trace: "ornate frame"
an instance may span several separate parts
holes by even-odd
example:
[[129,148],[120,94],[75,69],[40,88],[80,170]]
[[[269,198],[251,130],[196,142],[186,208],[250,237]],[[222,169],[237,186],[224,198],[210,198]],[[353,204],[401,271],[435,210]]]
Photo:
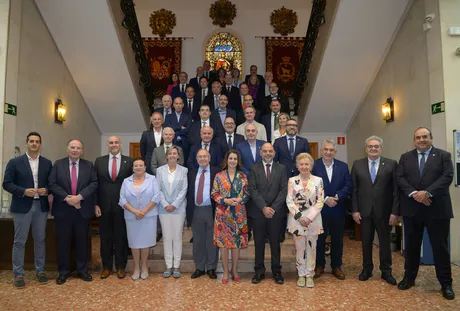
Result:
[[168,35],[172,34],[172,30],[176,25],[176,19],[175,14],[168,10],[163,9],[155,11],[151,14],[149,20],[149,24],[152,29],[152,34],[157,35],[163,39]]
[[213,20],[213,24],[224,28],[228,25],[232,25],[237,12],[235,4],[234,4],[227,0],[218,0],[212,4],[209,10],[209,17]]
[[292,10],[288,9],[287,10],[284,6],[280,9],[275,10],[271,13],[270,20],[270,25],[274,28],[274,32],[283,36],[286,36],[290,34],[294,33],[296,27],[298,23],[297,13]]

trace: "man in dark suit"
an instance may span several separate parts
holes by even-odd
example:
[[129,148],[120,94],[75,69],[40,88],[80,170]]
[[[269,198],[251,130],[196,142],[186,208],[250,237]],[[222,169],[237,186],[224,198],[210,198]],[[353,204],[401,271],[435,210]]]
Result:
[[[204,104],[205,99],[209,97],[212,97],[211,85],[209,83],[207,78],[205,77],[201,77],[200,80],[200,85],[199,90],[196,91],[196,96],[195,96],[198,106],[199,107]],[[209,102],[209,99],[206,101]]]
[[217,80],[217,75],[216,71],[212,70],[210,61],[209,60],[205,60],[203,63],[203,76],[207,78],[209,82],[213,83],[212,82]]
[[[243,96],[243,102],[242,106],[246,108],[247,107],[251,106],[255,109],[256,109],[253,104],[254,104],[254,100],[250,94],[247,94]],[[242,124],[246,121],[244,110],[238,110],[240,111],[236,111],[237,115],[237,119],[236,121],[238,126]],[[261,123],[261,113],[259,110],[255,110],[255,115],[254,119],[256,122]]]
[[189,115],[190,116],[190,120],[191,122],[195,122],[199,117],[199,109],[201,105],[200,101],[201,100],[197,99],[197,96],[193,87],[189,86],[186,90],[186,98],[184,102],[183,100],[183,106],[184,106],[182,111]]
[[421,127],[414,132],[414,141],[415,149],[406,153],[401,156],[397,170],[397,181],[400,188],[401,215],[403,216],[405,236],[405,272],[403,280],[397,285],[399,289],[406,290],[415,285],[417,275],[420,262],[420,252],[424,230],[426,227],[432,247],[437,278],[441,286],[441,290],[444,298],[451,300],[455,298],[455,294],[452,288],[452,279],[450,257],[448,245],[450,226],[450,220],[453,216],[449,187],[453,179],[453,167],[450,153],[432,146],[432,132],[427,128]]
[[[167,117],[165,124],[165,126],[173,129],[175,133],[174,141],[173,144],[181,148],[184,154],[184,159],[186,160],[188,156],[189,151],[188,136],[189,129],[191,125],[192,121],[189,115],[183,110],[184,104],[181,98],[176,98],[174,101],[175,112]],[[191,87],[187,87],[187,92],[191,91],[192,93]]]
[[373,266],[372,257],[372,252],[374,236],[375,231],[377,231],[380,249],[380,262],[381,278],[391,285],[396,285],[396,281],[392,275],[392,261],[390,243],[390,227],[394,225],[399,214],[399,191],[396,182],[396,161],[391,159],[381,157],[383,145],[383,141],[380,137],[372,136],[366,139],[366,147],[367,157],[354,162],[351,173],[353,185],[352,204],[353,218],[355,222],[361,225],[361,232],[363,259],[363,269],[359,276],[359,281],[365,281],[372,277]]
[[201,129],[201,135],[200,133],[201,141],[197,144],[192,146],[189,157],[187,162],[187,166],[189,170],[193,167],[198,168],[199,164],[196,159],[196,156],[199,150],[203,149],[207,150],[210,154],[210,161],[211,165],[216,167],[220,167],[223,159],[223,156],[220,144],[216,141],[213,140],[213,130],[210,126],[206,126]]
[[231,103],[238,99],[239,93],[239,88],[234,86],[233,85],[233,79],[231,74],[229,73],[228,72],[225,76],[225,84],[222,89],[222,94],[228,95],[227,96],[230,104]]
[[274,146],[276,153],[274,160],[282,164],[286,167],[288,178],[295,176],[299,174],[298,169],[297,171],[295,160],[297,155],[304,152],[311,153],[309,145],[308,140],[304,138],[297,135],[298,130],[297,125],[297,121],[293,119],[287,121],[286,128],[287,135],[279,138],[275,140]]
[[279,128],[279,117],[281,106],[280,101],[276,98],[272,99],[270,99],[270,106],[269,113],[265,115],[262,116],[262,118],[261,123],[265,126],[267,134],[267,140],[271,142],[272,141],[273,133],[275,130]]
[[264,85],[265,84],[265,80],[263,76],[256,73],[258,69],[256,65],[251,65],[250,70],[250,74],[245,76],[245,82],[248,83],[250,76],[257,76],[260,85]]
[[251,222],[254,234],[255,250],[255,274],[252,280],[252,284],[260,283],[265,277],[264,252],[265,254],[265,240],[267,236],[270,244],[271,254],[271,268],[274,282],[278,284],[283,284],[284,280],[281,273],[280,256],[280,236],[284,214],[286,209],[285,203],[287,192],[287,185],[288,181],[286,171],[284,166],[273,161],[276,152],[270,143],[264,143],[260,152],[263,161],[252,166],[249,176],[248,188],[251,199],[248,204],[248,215],[251,219]]
[[203,75],[204,74],[204,70],[202,66],[198,66],[196,70],[196,77],[190,79],[189,81],[189,85],[193,87],[196,93],[199,90],[200,86],[200,79]]
[[264,97],[263,103],[260,108],[261,108],[263,114],[267,114],[270,113],[271,103],[273,99],[277,99],[280,103],[280,111],[285,113],[290,114],[289,98],[285,97],[280,94],[279,89],[276,83],[272,82],[269,87],[270,93],[269,95]]
[[220,136],[217,140],[221,147],[222,153],[224,156],[228,150],[231,149],[236,149],[236,146],[240,143],[245,141],[244,136],[235,133],[236,123],[235,125],[235,120],[231,117],[226,117],[224,123],[224,134]]
[[185,92],[186,92],[188,76],[186,72],[180,72],[179,77],[179,84],[173,87],[171,96],[173,101],[176,97],[180,97],[185,101],[186,96]]
[[214,130],[213,137],[214,138],[220,137],[220,127],[218,123],[214,120],[210,118],[211,114],[210,106],[205,105],[201,106],[199,111],[200,119],[195,122],[191,124],[189,131],[188,137],[188,141],[191,146],[195,145],[200,143],[201,138],[200,136],[202,127],[206,126],[210,126]]
[[[157,112],[152,113],[151,121],[153,126],[152,130],[148,130],[143,132],[140,142],[140,149],[142,158],[145,160],[145,163],[151,163],[152,154],[154,149],[159,146],[163,144],[162,130],[163,120],[161,113]],[[146,165],[146,169],[147,173],[152,174],[151,170],[150,165]]]
[[[243,82],[243,83],[240,84],[239,91],[239,96],[235,97],[234,98],[230,103],[230,107],[237,112],[238,115],[242,117],[238,119],[242,121],[241,122],[237,121],[238,125],[242,123],[244,123],[244,109],[248,106],[245,102],[246,95],[250,95],[249,92],[249,88],[247,84]],[[252,99],[252,95],[251,97],[252,101],[252,106],[260,110],[259,104],[257,99]],[[260,118],[257,118],[256,121],[260,123]]]
[[83,145],[81,141],[77,140],[71,140],[68,144],[67,149],[68,157],[56,161],[51,171],[49,178],[49,188],[53,196],[52,214],[55,218],[55,222],[57,238],[58,266],[59,275],[55,282],[59,285],[65,283],[71,272],[70,267],[70,253],[72,238],[75,237],[76,251],[76,264],[79,278],[85,281],[92,281],[92,277],[88,272],[88,253],[89,223],[94,214],[94,207],[95,203],[93,197],[98,185],[96,172],[91,162],[81,158],[83,151]]
[[247,140],[240,143],[235,147],[240,153],[243,166],[243,172],[247,175],[249,175],[250,170],[255,163],[262,161],[261,155],[260,154],[261,148],[265,141],[257,139],[258,130],[254,124],[248,124],[245,129]]
[[122,146],[119,136],[110,136],[107,143],[109,154],[104,156],[98,157],[95,162],[94,168],[97,175],[98,187],[94,197],[95,209],[95,214],[99,219],[99,231],[101,248],[100,249],[103,268],[100,278],[105,279],[109,277],[113,270],[113,260],[115,254],[115,267],[117,271],[117,276],[120,280],[126,276],[125,270],[128,257],[128,247],[126,227],[123,208],[118,205],[120,194],[120,190],[124,179],[132,175],[133,160],[129,157],[121,154]]
[[172,106],[172,100],[171,96],[167,95],[164,95],[162,98],[162,107],[157,108],[153,111],[156,112],[161,113],[163,118],[163,121],[164,123],[168,115],[173,113],[174,111],[173,107]]
[[12,198],[10,210],[13,216],[14,226],[14,238],[12,254],[12,261],[14,280],[14,286],[20,288],[25,286],[24,275],[24,253],[29,231],[31,226],[34,244],[36,278],[41,283],[45,283],[49,280],[44,272],[45,268],[46,248],[46,225],[49,208],[48,197],[48,179],[52,166],[51,161],[40,155],[41,141],[41,137],[39,133],[35,132],[30,132],[27,136],[26,140],[27,152],[23,155],[10,160],[6,167],[3,182],[3,189],[12,194]]
[[211,111],[218,109],[219,105],[219,98],[222,93],[222,86],[219,81],[214,81],[212,84],[212,94],[211,94],[204,99],[203,104],[203,105],[207,105],[211,107]]
[[321,214],[324,233],[319,235],[317,245],[315,277],[320,277],[324,270],[326,264],[325,255],[325,244],[327,235],[331,235],[331,263],[332,273],[337,279],[344,280],[345,276],[341,268],[342,264],[343,244],[343,240],[346,211],[346,203],[353,190],[352,181],[349,172],[347,164],[334,158],[337,152],[335,142],[331,140],[323,140],[321,147],[321,158],[315,161],[311,174],[322,178],[323,180],[325,199]]
[[223,94],[219,96],[219,105],[217,109],[212,111],[211,116],[210,118],[214,120],[214,124],[216,124],[220,128],[218,129],[219,133],[223,133],[225,132],[224,127],[224,121],[226,117],[231,117],[234,121],[236,118],[236,112],[230,108],[228,108],[228,99],[227,95]]
[[218,249],[213,243],[215,204],[210,195],[215,176],[221,170],[210,165],[210,155],[206,150],[202,149],[196,155],[196,160],[199,165],[198,169],[194,167],[190,169],[188,174],[187,219],[187,223],[192,226],[193,238],[193,256],[196,270],[191,277],[193,279],[197,278],[207,273],[211,279],[217,279],[216,271],[218,256]]

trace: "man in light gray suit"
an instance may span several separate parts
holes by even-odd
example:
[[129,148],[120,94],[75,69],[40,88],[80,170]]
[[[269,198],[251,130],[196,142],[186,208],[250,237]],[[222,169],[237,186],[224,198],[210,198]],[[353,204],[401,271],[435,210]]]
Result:
[[[156,175],[157,168],[167,163],[166,160],[166,152],[169,148],[173,146],[173,142],[175,135],[175,133],[173,129],[169,127],[165,127],[163,130],[162,136],[164,144],[154,149],[152,156],[151,165],[151,170],[153,175]],[[183,166],[184,162],[184,157],[182,148],[178,147],[179,151],[179,159],[178,164]]]

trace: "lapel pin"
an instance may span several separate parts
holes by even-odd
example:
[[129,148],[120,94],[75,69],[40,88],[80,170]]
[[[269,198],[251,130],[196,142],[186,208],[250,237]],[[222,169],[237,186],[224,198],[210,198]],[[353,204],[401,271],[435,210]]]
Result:
[[435,155],[436,154],[431,155],[434,157]]
[[382,166],[386,163],[382,162]]

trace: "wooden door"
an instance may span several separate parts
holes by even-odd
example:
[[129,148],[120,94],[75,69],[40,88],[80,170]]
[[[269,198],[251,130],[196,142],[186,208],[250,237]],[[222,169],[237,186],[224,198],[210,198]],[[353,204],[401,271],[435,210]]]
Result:
[[132,142],[131,141],[130,146],[129,156],[134,159],[134,158],[143,157],[141,156],[140,147],[140,143],[138,142]]
[[309,146],[311,151],[311,155],[313,158],[315,160],[319,158],[318,147],[318,143],[316,142],[309,142]]

